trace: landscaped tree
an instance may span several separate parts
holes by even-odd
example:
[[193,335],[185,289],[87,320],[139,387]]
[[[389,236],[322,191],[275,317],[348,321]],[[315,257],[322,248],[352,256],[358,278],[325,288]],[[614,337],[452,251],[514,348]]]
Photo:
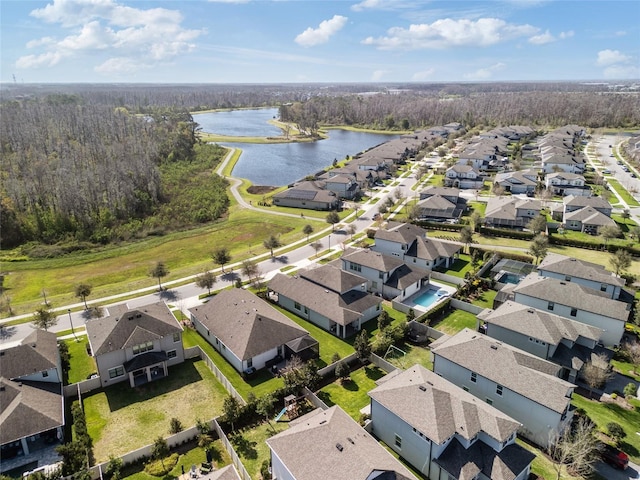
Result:
[[263,246],[270,251],[270,254],[272,258],[274,255],[273,249],[280,247],[282,245],[278,238],[274,235],[270,235],[267,239],[263,241]]
[[159,261],[149,270],[149,275],[153,277],[158,279],[159,290],[162,291],[161,279],[169,274],[169,271],[164,262]]
[[340,222],[340,218],[337,212],[330,212],[326,217],[326,222],[332,225],[332,231],[335,231],[335,225]]
[[369,340],[369,336],[367,331],[363,329],[356,337],[353,345],[358,359],[362,362],[368,362],[371,354],[371,346]]
[[89,309],[88,308],[86,300],[86,297],[90,295],[92,290],[92,286],[89,284],[85,283],[81,283],[77,285],[76,285],[74,290],[75,292],[76,297],[78,297],[83,301],[85,305],[85,309]]
[[624,387],[623,392],[623,394],[628,398],[637,396],[638,388],[638,387],[634,382],[630,382]]
[[469,218],[469,223],[471,228],[473,232],[477,231],[482,222],[482,217],[480,213],[476,211],[473,211]]
[[208,449],[213,441],[213,438],[211,434],[211,430],[207,422],[197,418],[196,423],[196,427],[198,431],[197,439],[198,443],[198,447],[202,448],[206,450]]
[[605,385],[606,381],[612,377],[612,373],[610,369],[606,355],[603,354],[593,355],[592,359],[585,363],[580,373],[582,377],[589,387],[590,389],[590,399],[592,396],[593,390],[597,388],[601,388]]
[[391,319],[387,311],[386,310],[382,310],[378,317],[377,321],[378,325],[378,329],[381,331],[391,324]]
[[224,265],[228,263],[231,259],[230,253],[227,248],[223,247],[219,247],[211,253],[212,260],[215,264],[220,265],[222,273],[224,273]]
[[350,236],[350,239],[353,240],[353,236],[357,230],[354,224],[349,224],[347,228],[347,232]]
[[620,248],[613,253],[609,259],[609,265],[613,268],[616,275],[618,275],[622,272],[626,270],[630,267],[632,263],[632,259],[630,254],[626,249]]
[[198,287],[202,288],[206,288],[208,291],[208,295],[212,294],[211,293],[211,289],[217,281],[216,276],[210,271],[206,271],[201,274],[197,276],[195,282]]
[[473,231],[469,226],[465,226],[460,230],[460,234],[459,241],[465,245],[467,252],[469,252],[469,246],[473,241]]
[[340,380],[343,383],[349,379],[350,375],[350,369],[346,362],[342,361],[341,361],[337,363],[335,370],[335,374],[336,378]]
[[637,373],[640,365],[640,342],[637,340],[628,340],[622,343],[622,352],[626,355],[630,362],[633,366],[633,373]]
[[598,460],[598,441],[594,434],[595,426],[588,417],[580,417],[572,428],[564,432],[563,436],[556,435],[550,442],[549,453],[555,462],[553,465],[557,475],[556,480],[560,480],[563,466],[566,466],[567,470],[580,474],[586,479],[593,470],[595,462]]
[[255,260],[247,259],[242,262],[242,273],[247,277],[254,288],[258,289],[262,288],[262,275],[258,264]]
[[153,444],[151,453],[152,457],[156,460],[160,460],[161,464],[162,464],[163,470],[167,470],[164,464],[164,458],[168,456],[170,452],[170,450],[166,440],[161,436],[160,436],[155,439]]
[[275,434],[275,430],[270,422],[269,417],[271,415],[275,401],[275,397],[271,394],[265,394],[258,399],[256,405],[256,412],[260,415],[264,416],[270,428],[271,428]]
[[238,421],[242,413],[242,406],[238,400],[234,396],[230,395],[224,398],[223,405],[223,420],[231,424],[231,429],[232,433],[235,429],[233,424]]
[[548,238],[545,235],[539,234],[532,239],[528,252],[535,258],[536,265],[539,260],[544,258],[546,256],[549,246]]
[[32,319],[32,323],[34,327],[42,329],[48,332],[48,329],[56,324],[58,320],[54,312],[42,304],[34,313]]
[[180,432],[183,430],[183,426],[181,422],[178,418],[174,417],[170,419],[170,432],[171,434],[175,434]]
[[531,230],[536,235],[542,232],[546,232],[547,224],[547,218],[543,215],[537,215],[530,220],[526,225],[527,229]]
[[630,218],[631,214],[629,209],[624,209],[620,214],[622,219],[624,220],[625,225],[627,224],[626,220]]
[[622,438],[626,437],[626,433],[621,425],[615,422],[610,422],[606,424],[606,428],[610,437],[614,438],[616,444],[619,444]]
[[619,227],[611,225],[607,225],[599,228],[598,233],[604,240],[606,245],[609,240],[620,237],[621,233]]
[[320,242],[316,241],[317,242],[313,242],[309,245],[314,249],[315,253],[316,257],[317,256],[319,251],[322,247],[322,245]]
[[640,241],[640,226],[636,225],[629,230],[629,235],[634,238],[637,240],[635,241]]
[[306,224],[303,228],[303,232],[306,236],[307,238],[307,242],[309,242],[309,237],[314,231],[313,227],[309,224]]
[[110,453],[109,457],[109,461],[105,469],[105,473],[110,480],[121,480],[121,470],[123,466],[123,462],[121,458],[117,457]]

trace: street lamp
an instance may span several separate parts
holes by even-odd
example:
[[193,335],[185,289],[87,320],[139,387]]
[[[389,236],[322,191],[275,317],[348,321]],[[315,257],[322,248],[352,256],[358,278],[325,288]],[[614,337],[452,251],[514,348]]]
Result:
[[328,248],[330,251],[331,247],[330,244],[331,236],[329,233],[328,238]]
[[77,341],[77,337],[74,330],[71,313],[71,309],[68,309],[68,314],[69,316],[72,333],[76,341]]

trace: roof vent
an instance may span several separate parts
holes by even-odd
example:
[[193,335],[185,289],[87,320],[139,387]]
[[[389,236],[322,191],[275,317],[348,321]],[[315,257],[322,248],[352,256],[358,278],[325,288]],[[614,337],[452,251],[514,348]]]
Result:
[[560,283],[559,281],[560,285],[566,285],[566,283],[562,281]]
[[343,451],[344,447],[339,443],[338,444],[337,442],[336,447],[341,453]]
[[128,316],[128,320],[133,320],[134,318],[134,316],[132,315],[130,316]]
[[498,348],[498,346],[496,345],[491,345],[491,349],[497,350]]
[[424,385],[420,385],[419,388],[421,391],[426,391],[426,387]]
[[0,392],[3,391],[5,391],[5,386],[0,386]]
[[348,437],[347,436],[347,440],[352,444],[355,444],[354,440],[352,438]]
[[529,313],[533,313],[531,314],[535,313],[534,309],[527,309],[528,314]]
[[433,386],[433,383],[431,381],[427,381],[426,383],[432,386]]
[[321,425],[327,423],[327,420],[323,420],[318,423]]

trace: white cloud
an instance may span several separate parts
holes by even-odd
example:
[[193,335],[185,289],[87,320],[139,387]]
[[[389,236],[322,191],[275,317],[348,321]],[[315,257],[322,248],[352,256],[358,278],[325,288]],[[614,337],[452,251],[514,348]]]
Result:
[[423,71],[417,72],[415,72],[412,76],[412,81],[425,81],[430,79],[435,72],[435,69],[431,68]]
[[380,49],[386,50],[403,49],[440,49],[464,46],[474,46],[485,47],[524,36],[528,36],[538,33],[537,28],[527,24],[509,24],[501,19],[491,18],[481,18],[475,21],[466,19],[455,20],[448,17],[429,24],[412,24],[408,29],[401,27],[393,27],[388,30],[388,36],[376,38],[368,37],[362,43],[376,46]]
[[606,49],[598,52],[598,57],[596,62],[598,66],[608,66],[621,63],[626,63],[630,61],[630,57],[624,54],[617,50]]
[[114,74],[118,75],[134,73],[142,69],[148,69],[149,65],[142,64],[131,59],[131,58],[121,57],[116,58],[111,58],[94,68],[96,72],[110,75]]
[[562,40],[573,37],[574,33],[573,31],[562,32],[556,37],[551,34],[549,30],[542,34],[536,35],[529,38],[528,42],[537,45],[541,45],[550,43],[554,42],[558,40]]
[[252,0],[208,0],[209,2],[216,3],[222,3],[235,4],[239,4],[250,3],[248,2]]
[[310,27],[296,37],[295,42],[302,46],[307,47],[318,45],[328,42],[330,38],[344,27],[348,19],[349,18],[339,15],[334,15],[334,17],[329,20],[322,21],[318,28],[314,29]]
[[640,67],[632,65],[624,64],[617,64],[605,68],[603,72],[605,78],[614,79],[636,79],[640,77]]
[[372,73],[371,80],[372,81],[378,81],[382,80],[383,77],[388,74],[391,73],[389,70],[376,70]]
[[488,67],[479,69],[474,72],[463,75],[465,79],[474,80],[486,80],[490,79],[493,75],[493,73],[502,70],[507,66],[503,63],[500,62],[495,64]]
[[559,34],[559,38],[561,39],[565,39],[573,37],[575,33],[574,31],[570,30],[571,31],[562,32]]
[[61,39],[46,37],[28,42],[26,47],[45,51],[19,58],[15,65],[20,68],[31,68],[54,65],[65,59],[81,55],[90,58],[98,52],[102,52],[110,57],[107,61],[95,67],[96,71],[104,73],[116,71],[132,71],[137,67],[145,68],[158,63],[170,61],[178,55],[191,51],[195,46],[191,42],[202,34],[204,30],[190,30],[182,27],[183,16],[179,11],[161,8],[141,9],[121,5],[112,0],[54,0],[43,8],[33,10],[30,15],[44,22],[58,24],[69,34]]
[[351,6],[351,10],[354,11],[359,12],[367,10],[392,10],[414,8],[420,3],[415,0],[364,0]]

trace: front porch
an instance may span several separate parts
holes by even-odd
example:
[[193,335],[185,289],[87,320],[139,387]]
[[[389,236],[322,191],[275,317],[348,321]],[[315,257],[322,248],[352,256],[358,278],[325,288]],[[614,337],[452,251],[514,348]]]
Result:
[[166,352],[148,352],[137,356],[123,365],[128,375],[131,387],[137,387],[158,379],[164,378],[168,375],[167,362],[168,358]]

